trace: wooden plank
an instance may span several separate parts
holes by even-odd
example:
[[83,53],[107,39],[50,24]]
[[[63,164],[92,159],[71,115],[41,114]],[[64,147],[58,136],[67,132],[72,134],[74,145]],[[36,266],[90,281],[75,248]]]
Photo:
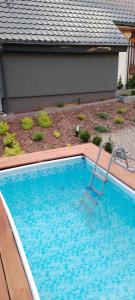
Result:
[[3,268],[2,264],[1,255],[0,256],[0,299],[3,300],[10,300],[7,286],[5,277]]
[[80,146],[75,146],[71,147],[59,148],[56,149],[43,151],[30,153],[25,153],[21,155],[14,156],[8,157],[1,157],[0,160],[0,170],[1,170],[17,166],[21,166],[34,163],[52,160],[60,158],[63,158],[78,155],[83,155],[83,150],[85,149],[84,145],[78,145]]
[[5,211],[2,201],[0,199],[0,245],[2,261],[3,265],[9,293],[11,300],[31,300],[33,299],[25,273],[23,267],[17,248],[11,229]]
[[[34,163],[46,161],[62,158],[70,157],[72,156],[83,155],[94,161],[96,160],[97,154],[99,150],[99,148],[91,143],[88,144],[78,145],[67,148],[60,148],[56,149],[37,152],[23,154],[18,156],[12,157],[10,157],[0,158],[0,169],[12,168],[13,167],[21,166]],[[116,177],[124,183],[134,190],[135,190],[135,173],[132,173],[125,169],[115,163],[113,163],[111,169],[111,174]],[[110,156],[107,152],[103,151],[102,160],[101,158],[100,165],[104,168],[106,168]]]

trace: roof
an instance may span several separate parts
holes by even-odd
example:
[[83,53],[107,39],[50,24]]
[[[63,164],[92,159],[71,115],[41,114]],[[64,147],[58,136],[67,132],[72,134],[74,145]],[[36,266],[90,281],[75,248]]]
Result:
[[[52,44],[62,44],[67,45],[71,44],[84,45],[127,45],[127,41],[123,36],[123,35],[115,25],[113,21],[110,17],[110,12],[108,9],[109,2],[112,3],[112,1],[108,0],[107,9],[104,5],[105,0],[100,1],[96,0],[47,0],[0,0],[0,38],[1,42],[18,42]],[[100,5],[101,1],[103,5]]]
[[88,3],[101,9],[101,11],[106,13],[108,17],[110,16],[113,21],[117,24],[125,25],[132,24],[130,25],[135,25],[135,0],[86,0]]

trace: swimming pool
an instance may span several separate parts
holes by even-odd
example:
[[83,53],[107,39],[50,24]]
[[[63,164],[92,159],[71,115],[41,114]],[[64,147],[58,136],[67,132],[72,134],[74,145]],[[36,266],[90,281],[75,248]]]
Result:
[[[93,166],[91,162],[81,157],[73,158],[12,169],[0,172],[0,189],[5,199],[14,220],[16,226],[32,272],[39,294],[41,300],[79,300],[131,300],[135,299],[135,193],[121,184],[110,176],[108,182],[105,187],[104,195],[99,198],[93,194],[95,200],[92,202],[85,196],[84,192],[88,186]],[[99,179],[94,183],[99,186]]]

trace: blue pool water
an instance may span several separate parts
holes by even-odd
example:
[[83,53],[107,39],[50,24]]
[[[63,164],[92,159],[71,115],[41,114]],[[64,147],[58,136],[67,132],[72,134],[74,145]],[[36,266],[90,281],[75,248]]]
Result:
[[[0,188],[15,222],[35,281],[41,300],[131,300],[135,300],[135,194],[110,178],[105,187],[104,196],[97,200],[97,196],[93,195],[98,204],[90,202],[89,198],[85,197],[84,192],[89,182],[92,168],[92,164],[81,157],[74,159],[42,164],[1,172],[0,177]],[[99,187],[99,181],[95,181],[95,185]]]

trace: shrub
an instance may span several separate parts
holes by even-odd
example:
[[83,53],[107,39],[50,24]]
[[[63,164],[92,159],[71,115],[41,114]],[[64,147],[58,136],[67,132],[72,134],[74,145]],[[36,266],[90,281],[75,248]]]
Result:
[[119,114],[126,114],[127,110],[127,108],[125,107],[122,107],[118,108],[116,112]]
[[109,137],[109,141],[106,143],[105,147],[105,151],[109,152],[107,153],[112,153],[113,149],[113,145],[110,138]]
[[82,121],[86,119],[86,116],[83,114],[80,114],[78,115],[77,116],[80,121]]
[[43,138],[43,133],[41,132],[34,132],[32,138],[32,139],[34,142],[41,141]]
[[124,97],[130,96],[129,95],[129,93],[127,92],[125,92],[120,95]]
[[22,119],[21,120],[21,125],[22,129],[27,130],[33,129],[32,128],[34,124],[33,121],[34,120],[30,117],[26,117]]
[[135,124],[135,117],[133,117],[132,119],[132,123],[133,121]]
[[101,136],[95,136],[92,141],[92,143],[98,146],[100,146],[101,142],[102,144],[102,140]]
[[57,104],[57,107],[59,108],[64,107],[64,103],[61,103]]
[[22,153],[23,153],[23,152],[19,143],[16,139],[16,138],[15,134],[11,133],[7,133],[7,134],[3,141],[4,146],[6,146],[4,152],[4,156],[11,156],[18,155]]
[[135,74],[134,74],[131,79],[128,80],[126,86],[126,88],[130,89],[134,89],[135,87]]
[[124,124],[124,120],[125,122],[124,118],[120,117],[116,117],[114,120],[114,123],[117,124],[121,125]]
[[40,112],[38,115],[38,124],[41,128],[42,127],[46,128],[51,126],[52,124],[52,120],[47,113],[48,112]]
[[4,135],[9,131],[9,127],[7,123],[8,122],[5,122],[1,121],[0,124],[0,135]]
[[62,134],[58,131],[54,130],[53,135],[54,133],[54,137],[59,138],[61,135]]
[[69,143],[67,143],[66,147],[70,147],[73,146]]
[[91,136],[89,132],[90,131],[84,130],[80,132],[80,139],[84,142],[88,142]]
[[5,147],[4,154],[4,156],[13,156],[18,155],[23,153],[23,152],[18,142],[17,141],[13,148]]
[[98,112],[98,116],[102,119],[107,120],[109,116],[108,113],[104,112],[100,112],[99,114]]
[[133,96],[135,95],[135,90],[132,90],[131,93],[132,97]]
[[117,86],[118,90],[121,90],[123,88],[123,84],[122,81],[121,76],[120,76]]
[[16,143],[16,138],[15,134],[9,133],[7,133],[3,141],[4,146],[6,146],[10,148],[13,148]]
[[96,125],[94,129],[98,132],[103,133],[105,133],[109,131],[109,128],[103,125],[97,125],[97,127]]

